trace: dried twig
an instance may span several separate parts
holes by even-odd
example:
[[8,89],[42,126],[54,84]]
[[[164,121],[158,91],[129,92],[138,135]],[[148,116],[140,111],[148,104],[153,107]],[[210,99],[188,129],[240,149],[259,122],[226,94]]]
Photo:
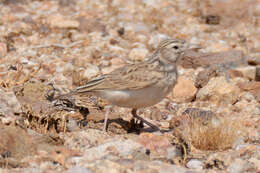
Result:
[[65,49],[66,48],[70,48],[78,44],[80,44],[84,41],[81,40],[80,41],[74,42],[68,45],[64,45],[56,43],[43,45],[34,46],[29,48],[30,49],[37,49],[44,48],[53,47],[57,47]]

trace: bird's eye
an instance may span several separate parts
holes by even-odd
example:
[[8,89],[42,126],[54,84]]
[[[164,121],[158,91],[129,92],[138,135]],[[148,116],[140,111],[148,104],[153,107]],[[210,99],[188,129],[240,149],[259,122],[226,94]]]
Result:
[[173,46],[172,48],[176,49],[176,50],[180,48],[177,46]]

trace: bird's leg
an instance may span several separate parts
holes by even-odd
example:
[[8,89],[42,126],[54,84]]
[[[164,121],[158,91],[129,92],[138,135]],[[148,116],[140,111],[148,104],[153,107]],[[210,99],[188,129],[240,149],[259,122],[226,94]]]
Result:
[[107,125],[109,113],[111,112],[111,108],[113,107],[109,106],[108,107],[105,114],[104,123],[103,131],[107,131],[107,127],[108,123]]
[[[131,126],[131,128],[135,128],[137,124],[137,121],[135,117],[137,116],[135,116],[136,114],[136,109],[133,109],[131,113],[132,113],[133,116],[130,122]],[[137,127],[139,128],[143,128],[144,126],[143,127],[143,122],[141,119],[140,124],[141,125]]]
[[[149,122],[141,117],[137,115],[137,109],[133,108],[135,109],[132,109],[131,114],[132,112],[133,117],[136,118],[142,122],[146,124],[152,128],[153,129],[157,131],[160,131],[160,129],[155,125]],[[131,119],[131,124],[133,122]]]

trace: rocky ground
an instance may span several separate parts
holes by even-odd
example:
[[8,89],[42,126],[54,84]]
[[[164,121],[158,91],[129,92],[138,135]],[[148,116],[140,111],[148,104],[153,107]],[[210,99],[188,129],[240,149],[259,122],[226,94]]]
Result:
[[[0,172],[65,172],[69,173],[124,172],[146,173],[151,172],[184,172],[227,172],[231,173],[260,172],[260,0],[207,0],[203,1],[171,0],[51,0],[0,0]],[[86,98],[83,106],[81,100],[74,98],[67,103],[68,109],[59,107],[51,101],[52,97],[86,83],[89,79],[109,72],[128,63],[140,62],[152,53],[159,41],[166,38],[180,38],[188,42],[201,45],[202,49],[186,51],[184,57],[178,66],[180,77],[172,93],[160,103],[152,107],[140,109],[138,114],[160,127],[163,132],[155,132],[147,127],[130,128],[131,113],[129,109],[113,107],[109,119],[108,132],[102,132],[104,116],[108,103],[93,96]]]

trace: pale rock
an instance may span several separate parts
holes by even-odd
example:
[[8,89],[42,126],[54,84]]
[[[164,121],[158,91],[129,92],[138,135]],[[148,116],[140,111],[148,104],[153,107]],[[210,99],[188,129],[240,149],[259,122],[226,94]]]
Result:
[[173,91],[173,95],[174,101],[179,102],[188,102],[192,101],[195,97],[197,92],[197,89],[194,84],[193,81],[185,77],[181,76],[178,79],[177,83],[174,88]]
[[235,85],[231,83],[227,82],[226,78],[223,76],[219,76],[221,77],[212,78],[208,83],[208,84],[198,91],[196,98],[197,100],[206,101],[211,101],[216,103],[231,104],[235,103],[238,99],[240,91],[240,89]]
[[[117,158],[111,154],[107,155],[104,159],[100,160],[96,160],[92,162],[86,162],[82,165],[85,167],[89,168],[90,170],[94,170],[94,173],[115,173],[128,172],[124,166],[123,166],[115,160]],[[89,173],[88,171],[87,173]]]
[[124,63],[123,59],[119,58],[112,58],[110,62],[111,64],[111,65],[108,69],[106,73],[112,72],[114,70],[125,65],[125,61]]
[[237,86],[242,90],[250,92],[252,95],[253,93],[253,95],[258,102],[260,101],[260,82],[258,81],[252,81],[248,82],[237,82]]
[[58,85],[62,85],[67,84],[68,80],[69,79],[62,74],[63,73],[58,73],[58,74],[54,76],[51,80],[52,82]]
[[[86,60],[89,61],[94,58],[98,58],[100,56],[101,52],[101,48],[96,46],[88,46],[84,48],[85,56],[86,56]],[[82,66],[82,62],[79,63],[81,64],[77,64],[78,66]],[[83,61],[85,60],[83,59],[82,59]],[[80,59],[79,57],[78,59]]]
[[50,24],[51,27],[53,28],[57,27],[58,28],[66,29],[73,28],[78,28],[80,24],[78,21],[70,19],[66,19],[62,16],[58,15],[52,15],[54,16],[50,16],[48,20]]
[[73,71],[74,67],[72,64],[73,63],[66,63],[65,65],[64,63],[63,70],[65,72],[69,72]]
[[18,113],[22,112],[21,107],[21,106],[14,93],[15,92],[9,91],[11,92],[5,92],[2,90],[0,90],[0,115],[9,116],[15,114],[13,113]]
[[145,48],[147,47],[143,44],[138,42],[134,42],[136,43],[133,43],[133,48]]
[[129,58],[133,61],[141,61],[145,58],[149,51],[145,48],[135,48],[131,50],[129,54]]
[[[128,22],[130,23],[125,23],[124,27],[125,31],[129,33],[129,32],[132,33],[145,33],[149,32],[149,28],[143,23],[136,23]],[[131,18],[132,18],[132,16],[128,16]]]
[[247,102],[251,102],[255,100],[255,98],[252,93],[248,92],[243,92],[242,94],[241,92],[240,99],[241,100],[246,100]]
[[[134,167],[135,172],[141,172],[139,173],[150,172],[167,173],[195,173],[184,167],[179,165],[175,165],[166,163],[159,160],[149,161],[145,161],[139,160],[135,162]],[[150,171],[151,170],[153,171]]]
[[99,69],[96,65],[88,64],[88,65],[85,70],[83,74],[83,78],[87,78],[90,79],[97,76],[99,73]]
[[147,41],[147,37],[145,35],[139,34],[140,35],[136,35],[138,36],[136,37],[139,42],[143,43]]
[[145,153],[145,148],[144,148],[138,143],[131,140],[123,140],[114,138],[107,142],[85,150],[84,153],[84,160],[90,162],[88,161],[92,161],[104,158],[106,156],[108,156],[112,149],[113,152],[118,154],[118,156],[125,157],[137,152],[137,151],[140,152]]
[[255,158],[250,158],[248,161],[252,163],[256,166],[257,170],[260,170],[260,157],[259,159]]
[[73,42],[80,40],[82,40],[86,39],[86,34],[82,33],[74,32],[73,31],[72,36],[71,38]]
[[148,33],[150,29],[149,28],[146,24],[139,22],[141,23],[134,23],[135,28],[135,32],[138,33]]
[[145,0],[143,1],[145,5],[156,9],[159,8],[158,4],[161,3],[161,0]]
[[227,172],[230,173],[242,173],[247,172],[247,170],[249,167],[249,165],[247,161],[245,160],[243,160],[239,158],[238,158],[234,160],[227,169]]
[[257,4],[253,5],[253,8],[249,10],[252,10],[253,15],[259,17],[260,15],[260,4],[259,3],[255,3]]
[[7,45],[4,43],[0,42],[0,58],[6,56],[7,52]]
[[82,167],[77,166],[73,166],[75,167],[70,168],[65,172],[67,173],[93,173],[90,169]]
[[68,118],[67,120],[66,129],[67,130],[70,132],[73,131],[79,130],[80,129],[76,120],[72,118]]
[[168,159],[172,159],[177,157],[181,157],[182,156],[182,152],[181,149],[175,146],[174,146],[167,148],[167,153],[166,158]]
[[170,142],[165,136],[156,135],[151,133],[142,133],[138,138],[138,143],[139,143],[147,149],[148,149],[153,153],[159,153],[157,154],[163,155],[167,154],[167,150],[172,147],[171,143]]
[[119,54],[124,54],[125,51],[127,51],[123,48],[115,45],[109,45],[108,47],[110,51],[116,54],[121,55]]
[[247,60],[248,64],[256,65],[260,65],[260,52],[255,52],[257,53],[253,53],[249,54],[252,56],[247,57]]
[[21,63],[25,65],[25,64],[29,64],[30,61],[26,58],[22,57],[20,61]]
[[256,67],[254,66],[246,66],[244,67],[239,67],[234,70],[236,70],[242,73],[244,75],[242,76],[251,80],[255,80],[256,76]]
[[203,162],[199,160],[195,159],[191,159],[186,165],[187,167],[191,169],[202,170],[203,168]]
[[165,121],[161,122],[160,123],[161,128],[165,128],[165,129],[169,128],[169,122],[163,122]]

